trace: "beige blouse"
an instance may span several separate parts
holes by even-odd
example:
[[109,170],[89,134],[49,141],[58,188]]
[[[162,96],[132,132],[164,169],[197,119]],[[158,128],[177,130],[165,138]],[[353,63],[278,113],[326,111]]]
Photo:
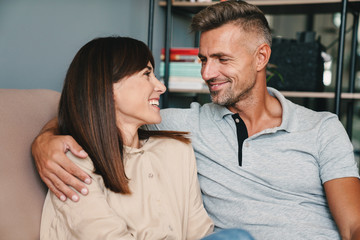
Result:
[[68,152],[67,156],[89,174],[93,179],[92,184],[88,186],[89,190],[88,196],[80,198],[78,203],[67,200],[62,203],[52,192],[48,192],[43,209],[41,227],[41,239],[47,240],[62,239],[178,239],[199,239],[213,231],[213,223],[207,214],[203,206],[198,180],[194,153],[190,144],[185,144],[176,140],[165,138],[150,138],[140,149],[125,148],[126,153],[124,160],[125,171],[129,181],[129,186],[133,194],[125,195],[115,193],[106,188],[101,176],[93,173],[94,168],[91,159],[80,159]]

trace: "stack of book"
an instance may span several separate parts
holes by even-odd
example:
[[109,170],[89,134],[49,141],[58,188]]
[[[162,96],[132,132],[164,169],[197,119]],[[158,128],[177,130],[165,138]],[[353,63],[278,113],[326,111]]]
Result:
[[[170,91],[174,91],[199,90],[207,89],[207,87],[201,76],[201,63],[198,57],[198,48],[170,48],[169,82],[168,86]],[[165,68],[165,49],[162,49],[161,55],[160,72],[160,77],[164,78]]]

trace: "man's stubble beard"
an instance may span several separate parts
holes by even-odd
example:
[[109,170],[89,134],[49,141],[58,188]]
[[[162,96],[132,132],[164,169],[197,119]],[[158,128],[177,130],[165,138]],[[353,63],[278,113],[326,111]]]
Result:
[[255,85],[255,81],[253,81],[247,87],[236,95],[234,91],[232,91],[231,87],[224,89],[224,92],[220,95],[220,91],[210,91],[210,94],[212,102],[222,106],[233,106],[240,101],[246,98],[251,91],[254,87]]

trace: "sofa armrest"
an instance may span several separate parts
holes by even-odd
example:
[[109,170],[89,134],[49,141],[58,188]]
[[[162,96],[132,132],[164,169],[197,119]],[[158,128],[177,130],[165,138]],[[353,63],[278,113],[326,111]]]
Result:
[[60,93],[51,90],[39,89],[26,90],[4,89],[0,89],[0,193],[0,231],[2,239],[39,239],[40,220],[41,216],[43,202],[46,194],[46,189],[39,177],[34,164],[31,154],[31,144],[42,128],[48,121],[56,116]]

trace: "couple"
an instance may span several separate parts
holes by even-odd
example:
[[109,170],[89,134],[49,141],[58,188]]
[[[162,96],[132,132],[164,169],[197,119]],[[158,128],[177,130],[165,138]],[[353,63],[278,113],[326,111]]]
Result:
[[[276,89],[266,88],[266,65],[270,57],[271,36],[269,27],[264,15],[257,7],[242,1],[228,1],[213,5],[195,15],[192,22],[192,29],[201,32],[199,55],[202,62],[201,75],[208,85],[213,103],[200,106],[194,102],[189,109],[166,109],[161,111],[162,123],[156,105],[160,95],[165,89],[153,75],[153,59],[133,52],[123,55],[131,58],[112,65],[114,61],[105,45],[100,47],[102,53],[97,57],[88,57],[89,64],[99,67],[80,73],[77,77],[69,72],[66,79],[59,110],[59,129],[61,134],[71,134],[91,157],[81,161],[87,155],[67,136],[54,136],[55,121],[47,125],[50,129],[39,136],[33,144],[33,153],[41,176],[52,192],[45,202],[42,232],[56,227],[59,219],[52,218],[57,213],[64,211],[63,227],[67,232],[72,226],[81,227],[73,234],[80,234],[83,227],[93,234],[105,234],[99,230],[109,228],[106,233],[111,234],[117,228],[125,229],[129,237],[140,239],[141,234],[164,234],[175,239],[199,239],[211,232],[212,224],[203,208],[196,178],[196,170],[191,149],[187,143],[185,132],[189,132],[195,152],[198,174],[204,206],[215,225],[215,230],[237,228],[246,230],[256,239],[360,239],[360,187],[359,176],[351,144],[337,116],[329,113],[317,113],[287,101]],[[66,88],[67,77],[75,79],[86,78],[87,74],[91,79],[94,74],[99,78],[91,84]],[[113,89],[99,89],[105,78],[111,78]],[[63,203],[59,199],[66,200],[65,195],[76,202],[79,198],[74,189],[88,196],[82,197],[78,204],[68,200]],[[74,98],[81,94],[85,99],[76,105],[71,97],[65,98],[67,92]],[[86,104],[101,111],[107,111],[107,118],[99,112],[87,112]],[[167,131],[158,132],[138,130],[139,125],[150,124],[147,129]],[[121,219],[115,227],[110,224],[112,214]],[[74,123],[67,116],[74,118],[79,114],[87,115]],[[73,134],[77,131],[86,134],[83,140]],[[162,239],[154,235],[143,235],[145,239]],[[136,217],[133,212],[142,212],[140,218],[135,220],[127,217]],[[243,239],[252,239],[249,235],[238,230]],[[105,91],[99,96],[93,97],[95,89]],[[128,63],[128,70],[116,69]],[[86,186],[72,174],[83,181],[91,184]],[[110,164],[109,159],[121,159]],[[102,152],[100,156],[95,156],[94,152]],[[77,124],[75,129],[70,129],[73,124]],[[88,217],[90,222],[81,222]],[[82,64],[74,68],[79,71]],[[136,231],[145,228],[149,231]],[[79,169],[74,162],[84,170]]]

